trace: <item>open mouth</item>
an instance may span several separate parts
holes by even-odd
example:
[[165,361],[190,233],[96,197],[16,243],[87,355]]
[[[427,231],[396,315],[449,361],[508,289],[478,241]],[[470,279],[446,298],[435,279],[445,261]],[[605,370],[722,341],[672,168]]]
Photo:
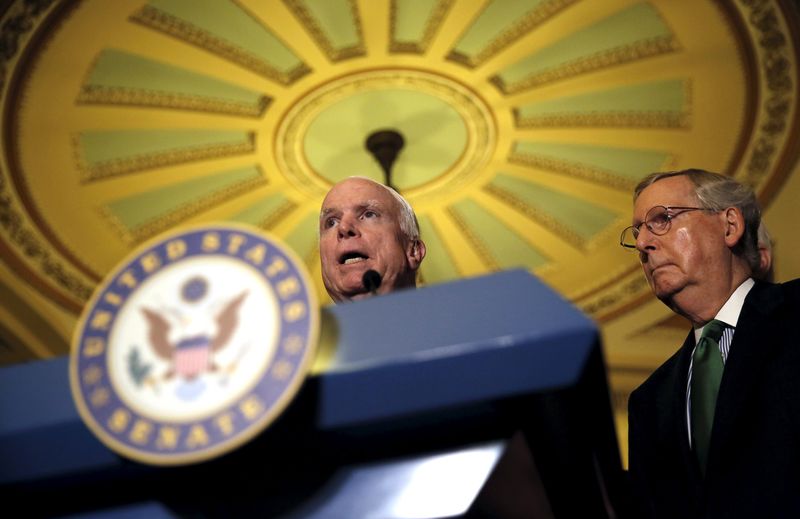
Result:
[[339,263],[345,265],[349,265],[358,263],[366,260],[370,258],[363,253],[357,252],[349,252],[342,255],[339,259]]

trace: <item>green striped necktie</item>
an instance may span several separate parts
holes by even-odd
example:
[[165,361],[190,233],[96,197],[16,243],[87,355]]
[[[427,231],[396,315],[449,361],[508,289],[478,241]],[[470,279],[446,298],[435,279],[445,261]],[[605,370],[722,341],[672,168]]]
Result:
[[712,320],[704,328],[693,355],[693,361],[691,391],[691,412],[693,443],[693,447],[702,471],[705,476],[709,444],[714,417],[716,401],[724,366],[719,347],[719,341],[726,324],[717,320]]

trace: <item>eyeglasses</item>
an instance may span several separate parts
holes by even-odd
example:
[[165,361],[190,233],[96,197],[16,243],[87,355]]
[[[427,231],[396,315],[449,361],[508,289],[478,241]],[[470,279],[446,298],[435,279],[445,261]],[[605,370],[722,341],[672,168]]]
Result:
[[631,249],[635,249],[641,225],[644,224],[650,233],[660,236],[666,234],[670,229],[672,219],[683,213],[696,210],[707,211],[715,211],[712,209],[693,207],[661,206],[653,206],[646,214],[643,222],[635,226],[629,226],[622,231],[620,238],[620,245],[625,248]]

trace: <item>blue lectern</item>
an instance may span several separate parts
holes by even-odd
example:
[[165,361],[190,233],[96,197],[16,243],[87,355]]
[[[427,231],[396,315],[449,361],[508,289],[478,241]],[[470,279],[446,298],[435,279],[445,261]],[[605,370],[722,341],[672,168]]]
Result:
[[599,335],[594,323],[527,272],[519,270],[418,289],[322,309],[322,341],[334,346],[326,370],[309,378],[293,403],[267,431],[237,450],[212,461],[184,467],[150,467],[123,458],[106,449],[81,422],[69,390],[67,357],[0,369],[0,493],[7,508],[21,506],[26,516],[199,517],[357,518],[430,517],[619,517],[623,500],[623,483]]

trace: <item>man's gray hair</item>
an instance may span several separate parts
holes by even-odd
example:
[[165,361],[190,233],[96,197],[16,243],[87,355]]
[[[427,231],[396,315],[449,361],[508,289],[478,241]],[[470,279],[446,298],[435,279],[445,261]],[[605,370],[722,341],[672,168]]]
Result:
[[659,172],[653,173],[643,178],[634,190],[634,203],[645,188],[662,179],[678,176],[686,176],[695,186],[695,195],[700,206],[706,209],[717,211],[721,211],[729,207],[735,207],[742,211],[745,224],[744,234],[738,243],[734,246],[733,251],[736,255],[743,257],[754,273],[759,270],[760,264],[760,256],[758,248],[758,234],[761,218],[761,213],[759,205],[751,188],[738,182],[730,177],[700,169],[687,169],[682,171]]
[[413,209],[404,197],[394,189],[368,177],[362,176],[352,176],[348,178],[366,180],[383,188],[393,196],[399,204],[400,208],[400,229],[409,240],[413,242],[420,239],[420,232],[417,218]]
[[771,236],[766,227],[763,221],[760,224],[758,231],[758,244],[771,251],[773,246]]
[[773,244],[771,236],[763,220],[762,220],[758,229],[758,243],[759,253],[763,249],[765,252],[768,259],[768,264],[765,269],[760,262],[758,270],[754,271],[753,278],[760,279],[771,282],[774,282],[774,262],[772,261],[773,249]]

